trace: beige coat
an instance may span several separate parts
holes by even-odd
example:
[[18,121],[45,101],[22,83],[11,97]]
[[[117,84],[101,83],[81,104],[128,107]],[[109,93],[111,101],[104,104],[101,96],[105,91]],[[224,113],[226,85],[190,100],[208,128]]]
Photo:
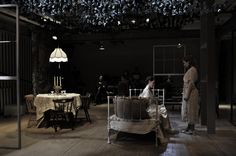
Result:
[[[198,76],[197,70],[196,68],[192,66],[192,67],[188,69],[183,78],[184,85],[183,86],[183,96],[181,113],[182,119],[183,120],[193,124],[198,123],[198,116],[199,104],[198,100],[199,96],[198,90],[195,85],[196,80],[197,82]],[[183,100],[186,99],[188,100]]]

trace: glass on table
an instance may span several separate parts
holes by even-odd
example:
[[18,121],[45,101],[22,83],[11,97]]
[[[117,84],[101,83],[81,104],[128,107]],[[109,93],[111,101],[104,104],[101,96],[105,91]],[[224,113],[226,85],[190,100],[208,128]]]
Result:
[[61,90],[61,94],[66,94],[66,90]]

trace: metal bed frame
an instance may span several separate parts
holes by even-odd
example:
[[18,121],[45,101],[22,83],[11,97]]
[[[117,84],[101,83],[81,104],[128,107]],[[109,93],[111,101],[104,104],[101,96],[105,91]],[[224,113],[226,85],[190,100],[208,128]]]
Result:
[[[108,103],[107,118],[108,124],[107,122],[108,138],[107,143],[111,144],[110,137],[110,130],[112,129],[119,132],[119,131],[122,132],[122,130],[118,130],[114,128],[111,127],[111,122],[115,120],[111,118],[111,114],[112,116],[110,109],[111,100],[117,97],[115,96],[107,96]],[[157,101],[162,103],[160,104],[164,104],[165,102],[165,93],[164,89],[155,89],[153,90],[155,97],[159,100]],[[158,146],[158,142],[157,138],[158,128],[160,128],[159,123],[158,106],[157,108],[158,103],[156,103],[156,118],[154,119],[155,125],[155,128],[151,131],[155,131],[156,135],[155,140],[155,144],[156,148]],[[132,99],[132,97],[137,97],[136,98],[138,97],[136,96],[138,92],[141,93],[143,89],[130,89],[129,92],[130,93],[129,97],[124,97]],[[138,123],[140,120],[140,124],[142,124],[142,120],[143,122],[145,119],[141,119],[142,118],[138,119],[134,119],[123,121],[120,122],[125,122],[127,124],[132,124],[132,122]],[[133,91],[135,93],[134,96],[132,96]],[[149,118],[151,119],[146,119],[147,120],[153,120],[153,119]],[[130,133],[132,133],[131,131]]]

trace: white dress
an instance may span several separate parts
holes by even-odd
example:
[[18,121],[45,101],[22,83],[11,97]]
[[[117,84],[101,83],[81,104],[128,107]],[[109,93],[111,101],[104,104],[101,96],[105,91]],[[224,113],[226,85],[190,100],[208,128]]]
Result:
[[[181,112],[182,120],[193,124],[198,123],[198,116],[199,104],[198,99],[199,95],[198,90],[195,85],[196,80],[197,82],[198,76],[197,70],[196,68],[192,66],[192,67],[188,69],[183,78],[184,85],[183,86],[183,90],[182,107]],[[184,98],[186,98],[189,100],[184,100]]]
[[[139,96],[139,97],[150,98],[150,100],[155,100],[154,97],[153,93],[150,87],[148,86],[150,85],[146,85],[145,89],[143,91]],[[150,103],[152,103],[147,109],[147,111],[151,117],[155,116],[156,112],[156,108],[155,104],[156,102],[154,101],[152,102]],[[163,118],[167,118],[167,112],[166,107],[162,104],[163,105],[158,105],[158,114],[162,116]]]

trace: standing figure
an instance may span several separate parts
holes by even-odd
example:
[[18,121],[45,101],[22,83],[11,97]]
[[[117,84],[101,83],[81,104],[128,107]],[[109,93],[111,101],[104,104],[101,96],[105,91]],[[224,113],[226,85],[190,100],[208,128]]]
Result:
[[103,78],[103,75],[101,75],[100,74],[99,79],[97,83],[97,92],[95,98],[95,102],[96,104],[100,104],[106,101],[107,94],[106,85],[106,84]]
[[195,129],[195,124],[198,123],[198,116],[199,104],[198,99],[199,95],[198,90],[196,86],[196,83],[198,79],[198,74],[197,69],[194,65],[193,59],[191,56],[187,56],[183,58],[183,63],[185,70],[186,68],[186,73],[184,74],[183,81],[184,82],[183,87],[182,107],[181,112],[182,120],[187,122],[188,124],[187,128],[182,131],[183,132],[187,134],[193,134]]

